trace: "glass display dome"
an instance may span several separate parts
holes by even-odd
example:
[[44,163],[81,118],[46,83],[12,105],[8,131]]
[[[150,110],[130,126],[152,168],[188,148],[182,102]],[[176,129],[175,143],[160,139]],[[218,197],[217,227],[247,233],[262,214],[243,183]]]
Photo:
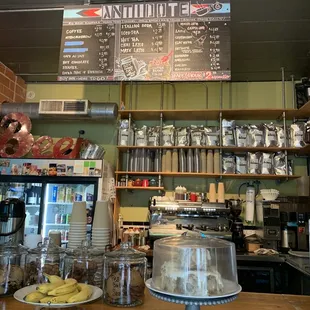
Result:
[[177,237],[170,237],[156,240],[154,244],[153,270],[152,285],[154,288],[168,293],[185,296],[200,296],[204,298],[211,296],[222,296],[234,293],[240,290],[238,283],[235,244],[222,239],[196,236],[179,236]]

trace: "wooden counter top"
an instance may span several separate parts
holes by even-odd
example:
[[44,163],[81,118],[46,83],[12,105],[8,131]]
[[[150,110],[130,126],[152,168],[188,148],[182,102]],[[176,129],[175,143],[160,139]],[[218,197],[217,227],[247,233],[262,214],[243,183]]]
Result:
[[[238,296],[237,300],[229,304],[212,307],[201,307],[201,309],[208,310],[206,309],[223,310],[242,310],[240,309],[249,310],[310,310],[310,296],[283,295],[248,293],[242,293]],[[146,293],[145,303],[141,306],[135,308],[138,310],[184,310],[186,306],[163,302],[150,296],[148,292]],[[36,308],[26,304],[20,303],[11,297],[0,298],[0,310],[33,310]],[[101,299],[93,303],[82,305],[81,307],[69,308],[66,309],[95,310],[107,310],[126,309],[122,308],[110,307],[104,304]]]

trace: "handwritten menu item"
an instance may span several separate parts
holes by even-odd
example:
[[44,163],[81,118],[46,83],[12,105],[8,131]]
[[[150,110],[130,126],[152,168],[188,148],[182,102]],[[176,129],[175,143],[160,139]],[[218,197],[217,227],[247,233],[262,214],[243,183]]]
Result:
[[63,81],[148,80],[231,80],[230,13],[230,0],[217,1],[213,0],[182,1],[171,1],[124,3],[69,7],[64,9],[63,27],[58,80]]
[[61,59],[59,71],[64,80],[67,80],[67,76],[73,81],[85,80],[90,81],[113,79],[114,70],[115,28],[114,24],[84,24],[82,25],[74,25],[74,29],[71,25],[64,25],[63,30],[62,41],[63,47],[60,58]]
[[173,70],[176,76],[181,75],[182,77],[182,72],[197,72],[199,75],[199,72],[221,72],[228,71],[230,66],[230,46],[224,43],[229,41],[229,35],[230,31],[227,23],[217,22],[182,22],[175,24],[174,49],[174,66]]

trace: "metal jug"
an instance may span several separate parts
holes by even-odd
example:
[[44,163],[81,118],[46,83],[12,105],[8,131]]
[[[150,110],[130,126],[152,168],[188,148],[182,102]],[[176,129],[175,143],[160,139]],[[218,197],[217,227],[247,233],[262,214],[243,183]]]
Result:
[[24,201],[14,198],[10,198],[12,199],[7,199],[0,202],[0,244],[5,244],[10,240],[16,244],[23,244],[24,238],[24,228],[26,215],[25,210],[25,205]]

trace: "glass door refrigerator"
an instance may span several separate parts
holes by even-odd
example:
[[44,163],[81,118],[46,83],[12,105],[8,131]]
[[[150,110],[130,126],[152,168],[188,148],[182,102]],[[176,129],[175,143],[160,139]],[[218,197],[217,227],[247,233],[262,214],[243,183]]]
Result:
[[25,235],[32,234],[41,234],[43,238],[48,237],[49,231],[54,230],[61,231],[62,239],[63,244],[67,243],[70,218],[74,201],[86,201],[87,209],[87,213],[88,231],[91,232],[91,225],[96,201],[101,199],[102,188],[103,160],[68,160],[24,159],[6,159],[0,158],[0,201],[9,198],[18,198],[24,200],[26,207]]
[[88,232],[92,231],[91,230],[92,217],[94,208],[94,204],[97,199],[97,188],[96,184],[91,184],[79,179],[78,183],[47,183],[45,187],[44,202],[42,224],[42,234],[43,238],[48,236],[49,231],[54,231],[56,230],[61,232],[62,239],[62,243],[67,243],[68,239],[68,234],[72,209],[74,201],[86,201],[87,215],[87,224]]

